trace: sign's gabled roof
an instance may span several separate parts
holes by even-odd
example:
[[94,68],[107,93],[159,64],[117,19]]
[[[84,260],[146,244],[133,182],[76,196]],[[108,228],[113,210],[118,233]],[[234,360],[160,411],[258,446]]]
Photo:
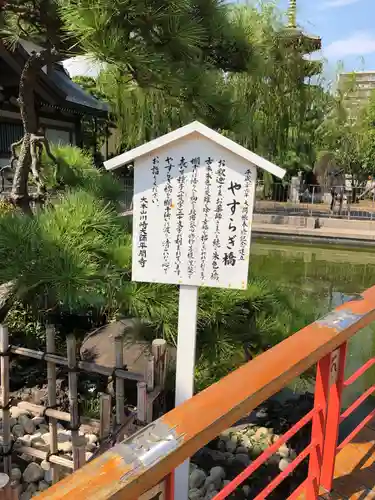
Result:
[[213,130],[197,121],[195,121],[189,124],[164,135],[149,142],[124,153],[106,161],[104,165],[107,170],[114,170],[132,162],[138,158],[195,132],[207,138],[242,158],[248,161],[252,164],[282,179],[285,174],[285,170],[243,147],[230,139]]

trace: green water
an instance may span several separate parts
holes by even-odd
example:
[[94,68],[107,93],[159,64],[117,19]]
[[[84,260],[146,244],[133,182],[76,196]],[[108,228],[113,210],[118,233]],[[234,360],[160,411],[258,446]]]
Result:
[[[250,272],[258,277],[263,277],[288,290],[296,302],[303,296],[308,298],[309,307],[319,316],[348,300],[351,295],[360,293],[367,288],[375,284],[375,251],[340,248],[334,245],[324,247],[304,246],[275,242],[270,243],[271,242],[257,242],[252,245]],[[375,354],[375,323],[356,334],[350,341],[346,365],[346,376],[351,374]],[[354,384],[344,392],[343,406],[346,407],[368,388],[375,383],[375,369],[371,369]],[[375,404],[375,399],[371,397],[365,406],[372,408]]]

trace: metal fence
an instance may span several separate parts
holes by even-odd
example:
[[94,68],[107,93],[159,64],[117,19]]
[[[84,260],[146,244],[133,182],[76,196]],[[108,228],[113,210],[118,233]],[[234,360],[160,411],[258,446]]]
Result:
[[[295,189],[292,183],[275,183],[267,186],[261,181],[257,183],[254,213],[263,214],[299,216],[310,217],[326,217],[375,220],[375,184],[373,189],[366,187],[351,188],[347,187],[335,187],[335,203],[331,210],[332,200],[331,190],[317,185],[305,185],[300,189]],[[133,179],[127,179],[122,181],[124,189],[123,208],[124,212],[132,210],[133,188]],[[342,202],[340,202],[340,193],[342,193]]]
[[330,188],[325,188],[318,185],[305,185],[299,189],[295,188],[292,183],[276,183],[268,186],[261,182],[257,182],[256,197],[254,213],[285,215],[312,217],[338,217],[352,219],[375,219],[375,187],[365,186],[353,188],[346,186],[336,186],[333,194]]

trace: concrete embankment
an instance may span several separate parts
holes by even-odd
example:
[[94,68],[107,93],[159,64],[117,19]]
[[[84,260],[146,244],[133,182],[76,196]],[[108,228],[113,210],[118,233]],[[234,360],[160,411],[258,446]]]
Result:
[[350,245],[371,246],[375,246],[375,221],[332,218],[320,218],[317,225],[316,218],[312,217],[298,216],[288,216],[268,214],[254,214],[252,230],[255,237],[261,238],[283,239],[310,242],[319,241],[345,244]]

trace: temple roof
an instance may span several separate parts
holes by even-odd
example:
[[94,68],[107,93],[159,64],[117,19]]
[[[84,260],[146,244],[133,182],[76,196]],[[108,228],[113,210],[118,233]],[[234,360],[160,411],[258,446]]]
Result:
[[[106,117],[109,111],[109,106],[105,103],[92,96],[77,84],[73,82],[61,63],[55,63],[47,71],[46,67],[41,70],[36,85],[36,93],[41,99],[44,105],[73,113],[91,116]],[[40,48],[26,41],[21,41],[18,45],[16,49],[11,51],[0,42],[0,58],[9,68],[8,73],[12,72],[15,81],[6,83],[2,81],[2,76],[6,77],[9,75],[0,75],[0,85],[4,86],[8,83],[13,86],[16,81],[18,87],[19,78],[25,63],[31,52]]]

